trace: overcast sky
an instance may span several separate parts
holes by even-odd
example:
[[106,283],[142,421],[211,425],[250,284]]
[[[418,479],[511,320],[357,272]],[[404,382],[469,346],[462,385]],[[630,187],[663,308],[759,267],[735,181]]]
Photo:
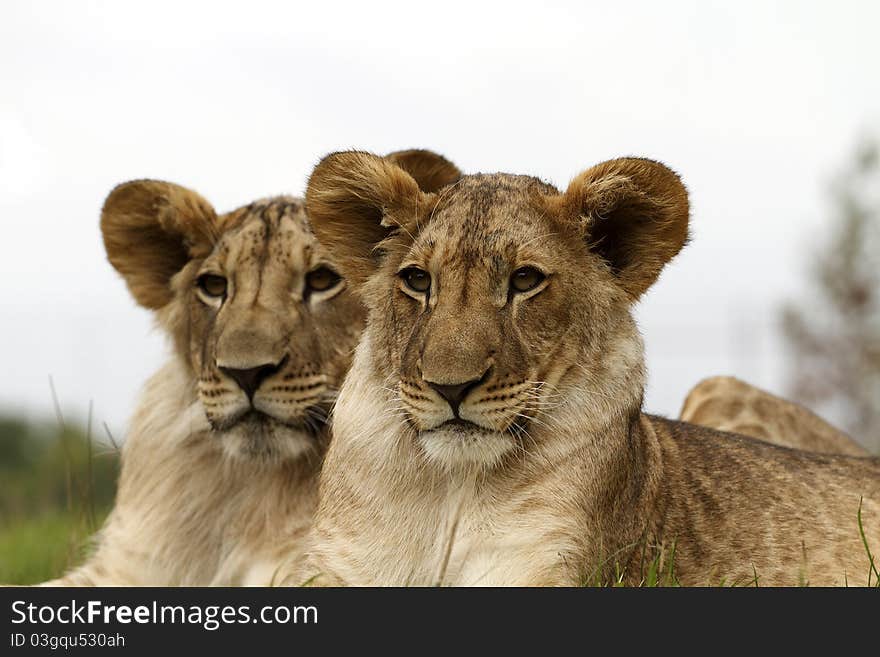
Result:
[[354,147],[379,152],[423,146],[446,154],[468,172],[501,171],[535,174],[562,187],[578,172],[606,158],[635,154],[662,160],[681,173],[691,192],[693,240],[638,308],[650,373],[647,409],[676,416],[687,388],[706,375],[726,372],[783,393],[784,378],[775,326],[779,303],[800,293],[809,250],[821,248],[828,216],[826,188],[836,169],[846,162],[860,136],[878,131],[880,112],[880,2],[444,2],[434,3],[140,2],[39,2],[7,0],[0,5],[0,334],[5,375],[0,380],[0,406],[38,415],[51,409],[50,374],[66,414],[84,417],[92,400],[96,418],[121,432],[142,382],[167,357],[163,337],[151,329],[151,315],[136,307],[104,256],[98,228],[98,209],[117,182],[149,176],[194,187],[223,212],[267,194],[300,193],[312,165],[328,151]]

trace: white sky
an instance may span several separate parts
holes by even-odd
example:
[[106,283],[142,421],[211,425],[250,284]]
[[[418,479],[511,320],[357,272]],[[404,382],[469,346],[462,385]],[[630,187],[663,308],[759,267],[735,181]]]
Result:
[[146,176],[192,186],[222,211],[272,193],[300,193],[312,165],[327,151],[353,147],[381,152],[423,146],[443,152],[468,172],[499,170],[534,174],[563,186],[581,170],[603,159],[632,153],[663,160],[681,173],[692,192],[694,239],[638,308],[651,372],[646,408],[675,416],[687,389],[704,375],[734,373],[778,392],[784,389],[774,325],[779,302],[800,290],[807,252],[821,246],[828,180],[849,155],[858,137],[878,128],[880,113],[880,2],[484,2],[401,3],[51,2],[5,0],[0,7],[0,338],[5,375],[0,380],[0,406],[39,414],[52,408],[47,377],[52,375],[66,414],[84,417],[93,399],[97,419],[120,431],[144,379],[161,364],[166,349],[147,312],[137,309],[103,255],[97,216],[104,197],[117,182]]

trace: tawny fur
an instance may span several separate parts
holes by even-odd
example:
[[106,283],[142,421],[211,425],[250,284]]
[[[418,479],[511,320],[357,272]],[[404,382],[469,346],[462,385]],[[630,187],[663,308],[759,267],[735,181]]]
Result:
[[96,539],[94,551],[85,564],[46,586],[121,586],[270,585],[288,561],[299,559],[303,540],[310,526],[316,502],[317,451],[310,460],[293,460],[275,463],[229,457],[218,444],[196,398],[192,376],[183,364],[173,361],[156,373],[148,383],[132,421],[122,455],[122,469],[114,508]]
[[[681,583],[865,584],[869,566],[856,521],[860,503],[868,542],[880,551],[880,461],[811,454],[643,414],[644,357],[631,306],[687,240],[688,198],[679,178],[664,166],[647,160],[620,159],[594,167],[575,179],[564,194],[531,177],[501,174],[468,176],[434,194],[421,193],[405,173],[364,152],[329,155],[313,172],[305,199],[317,235],[333,254],[368,308],[367,327],[337,401],[331,445],[322,471],[320,499],[306,569],[284,574],[294,581],[313,575],[321,583],[360,585],[572,585],[617,579],[638,584],[656,549],[674,555],[675,573]],[[511,274],[524,266],[538,267],[547,277],[527,293],[512,293]],[[470,383],[457,416],[436,386]],[[431,275],[428,293],[407,286],[405,274],[413,266]]]
[[703,380],[691,389],[686,398],[679,417],[682,421],[700,425],[723,431],[745,435],[779,445],[813,452],[857,456],[868,456],[869,452],[848,435],[797,403],[784,399],[730,376],[718,376]]
[[[331,290],[303,297],[305,274],[332,262],[311,234],[301,201],[287,196],[261,201],[218,218],[200,196],[176,186],[146,180],[116,188],[105,205],[102,222],[109,259],[121,271],[138,302],[156,309],[160,327],[171,337],[174,349],[171,361],[149,380],[130,425],[122,453],[122,467],[114,509],[97,538],[94,552],[85,564],[51,585],[268,585],[285,561],[297,558],[316,504],[317,476],[328,437],[324,421],[362,328],[363,311],[342,283]],[[268,363],[283,363],[279,370],[261,384],[252,401],[268,414],[255,417],[248,397],[217,363],[243,368]],[[202,271],[226,276],[230,288],[225,299],[212,299],[199,292],[196,281]],[[194,239],[185,232],[191,226],[203,226]],[[178,240],[157,238],[171,230]],[[150,227],[149,216],[154,216],[161,228]]]
[[[95,549],[86,563],[51,585],[265,585],[277,582],[277,573],[297,561],[316,506],[317,477],[329,435],[325,421],[362,329],[364,310],[342,281],[326,290],[307,292],[306,276],[322,267],[337,268],[311,232],[301,200],[287,196],[261,200],[219,217],[203,197],[178,185],[156,181],[137,181],[118,186],[105,201],[101,224],[109,260],[123,276],[136,301],[156,311],[159,325],[172,341],[173,357],[147,384],[127,433],[115,506],[95,541]],[[388,160],[406,168],[428,189],[461,175],[451,163],[431,151],[411,150],[389,154]],[[256,390],[251,400],[221,366],[244,369],[269,363],[280,365]],[[210,298],[198,289],[197,279],[204,273],[223,275],[229,285],[224,299]]]

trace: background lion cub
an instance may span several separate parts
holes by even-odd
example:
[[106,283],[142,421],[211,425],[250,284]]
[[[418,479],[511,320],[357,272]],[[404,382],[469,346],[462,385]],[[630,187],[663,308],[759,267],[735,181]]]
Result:
[[[106,199],[100,223],[109,260],[125,279],[136,302],[156,312],[158,324],[171,338],[174,353],[168,364],[149,380],[125,441],[116,504],[87,563],[51,585],[211,585],[270,584],[279,566],[297,559],[316,504],[317,477],[328,438],[326,419],[363,327],[363,308],[348,290],[333,261],[312,235],[301,199],[273,197],[219,216],[201,196],[174,184],[149,180],[120,184]],[[387,156],[411,172],[429,190],[443,186],[461,174],[443,158],[427,151],[404,151]]]
[[535,178],[503,174],[467,176],[437,193],[424,193],[404,170],[368,153],[348,152],[325,157],[310,177],[306,198],[314,229],[369,310],[367,327],[337,402],[332,442],[325,461],[309,573],[322,575],[324,582],[355,584],[576,584],[617,579],[637,584],[655,549],[674,549],[675,574],[684,585],[758,581],[762,584],[864,584],[870,567],[857,522],[860,500],[868,541],[880,550],[880,464],[877,460],[810,454],[643,414],[644,360],[631,308],[687,240],[689,210],[686,190],[674,172],[654,161],[628,158],[606,162],[577,175],[564,194]]
[[784,399],[730,376],[717,376],[703,380],[691,389],[686,398],[680,414],[680,420],[724,431],[737,433],[784,446],[816,452],[857,456],[868,456],[869,452],[845,433],[827,422],[800,404]]

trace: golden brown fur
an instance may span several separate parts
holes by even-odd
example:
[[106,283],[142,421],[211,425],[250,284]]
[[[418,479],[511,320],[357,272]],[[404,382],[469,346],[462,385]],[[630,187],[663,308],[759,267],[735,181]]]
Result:
[[[65,584],[132,585],[267,584],[285,559],[293,559],[309,526],[316,499],[316,478],[327,439],[324,422],[361,330],[363,310],[341,281],[328,291],[306,293],[306,273],[334,265],[310,232],[301,200],[287,197],[268,199],[219,217],[197,194],[166,182],[138,181],[117,187],[106,200],[102,216],[102,228],[110,261],[122,273],[136,301],[156,311],[160,327],[172,338],[173,359],[149,381],[129,427],[115,507],[98,538],[96,550],[87,563],[60,581]],[[268,364],[277,366],[250,397],[228,372]],[[199,290],[198,279],[206,273],[222,276],[229,282],[225,298],[212,299]]]
[[[127,433],[116,502],[87,563],[51,585],[212,585],[271,584],[282,565],[297,560],[315,508],[318,474],[328,438],[326,419],[362,329],[364,311],[343,280],[334,278],[335,264],[312,235],[301,199],[280,197],[259,201],[221,216],[201,197],[177,185],[155,181],[136,181],[116,187],[105,202],[101,224],[108,256],[140,304],[152,309],[174,348],[170,362],[149,380]],[[408,151],[388,156],[390,161],[430,170],[429,187],[444,170],[451,179],[460,173],[449,163],[428,151]],[[205,286],[205,275],[225,279],[225,294],[213,296]]]
[[643,554],[675,544],[675,570],[682,584],[754,581],[764,584],[864,584],[869,567],[855,520],[861,496],[867,539],[880,548],[880,463],[876,460],[809,454],[642,414],[645,363],[630,308],[687,240],[688,196],[676,175],[658,162],[624,158],[599,165],[576,177],[564,194],[533,178],[503,174],[467,176],[434,194],[421,192],[405,172],[368,153],[350,152],[330,155],[314,171],[305,197],[314,228],[368,308],[367,327],[337,401],[332,440],[323,471],[309,567],[290,576],[291,581],[317,574],[325,584],[447,584],[560,585],[611,579],[619,565],[625,582],[639,582]]
[[803,406],[771,394],[733,377],[718,376],[702,380],[688,393],[680,414],[681,421],[701,425],[722,431],[741,434],[779,445],[813,452],[867,457],[870,453],[842,431],[822,419]]

